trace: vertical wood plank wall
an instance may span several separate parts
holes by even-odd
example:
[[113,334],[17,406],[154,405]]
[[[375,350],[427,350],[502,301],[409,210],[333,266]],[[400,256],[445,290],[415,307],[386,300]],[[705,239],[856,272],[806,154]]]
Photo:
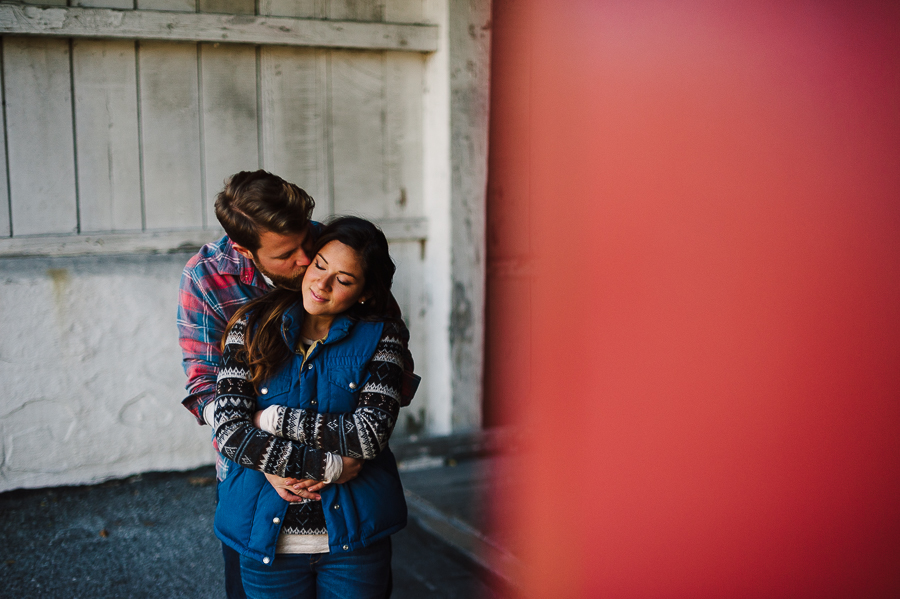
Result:
[[[2,42],[3,95],[7,106],[0,142],[0,237],[216,228],[211,202],[226,177],[241,169],[266,168],[307,189],[317,201],[316,216],[349,212],[377,219],[423,216],[422,116],[425,58],[417,53],[220,44],[80,39],[71,40],[7,35]],[[419,22],[423,14],[423,0],[196,0],[78,0],[73,6],[252,14],[256,3],[263,15],[373,21]]]
[[[336,50],[321,48],[137,40],[75,39],[6,35],[2,39],[1,75],[5,111],[0,129],[0,238],[218,229],[212,204],[226,177],[237,171],[265,168],[306,189],[316,200],[315,218],[321,220],[333,213],[349,213],[375,219],[424,218],[423,110],[427,56],[416,52]],[[72,0],[69,6],[243,14],[307,18],[418,23],[426,12],[423,0]],[[391,240],[391,250],[398,267],[394,290],[412,332],[411,346],[424,367],[427,298],[424,239]],[[422,408],[398,422],[398,432],[419,432],[426,418]],[[428,405],[423,388],[417,405]]]
[[9,37],[3,39],[4,94],[6,102],[6,132],[9,154],[10,197],[13,234],[68,233],[77,231],[78,225],[71,94],[70,59],[70,43],[66,40],[42,38]]
[[137,87],[135,53],[135,43],[130,41],[73,40],[73,70],[76,130],[76,146],[78,150],[79,211],[81,216],[80,229],[85,232],[104,231],[139,231],[143,228],[141,200],[140,149],[138,134]]

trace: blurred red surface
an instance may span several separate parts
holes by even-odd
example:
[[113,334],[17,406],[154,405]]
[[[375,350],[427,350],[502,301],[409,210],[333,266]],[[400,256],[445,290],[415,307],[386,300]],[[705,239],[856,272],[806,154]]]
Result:
[[718,2],[494,0],[491,150],[488,216],[487,423],[521,425],[526,441],[519,476],[525,491],[499,498],[494,511],[501,525],[515,528],[526,567],[524,585],[535,597],[900,597],[900,188],[900,5],[894,2]]

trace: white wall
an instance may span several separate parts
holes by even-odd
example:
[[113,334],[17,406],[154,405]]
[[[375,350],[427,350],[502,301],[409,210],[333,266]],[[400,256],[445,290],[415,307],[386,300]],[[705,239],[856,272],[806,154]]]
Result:
[[[294,17],[362,19],[359,39],[421,36],[422,49],[379,46],[350,53],[322,33],[322,48],[199,43],[172,22],[185,38],[175,42],[65,40],[56,29],[32,38],[6,36],[3,60],[7,122],[24,123],[18,114],[31,115],[28,126],[1,130],[0,151],[9,149],[8,171],[0,159],[0,383],[0,490],[87,483],[149,470],[185,469],[213,462],[208,430],[179,404],[185,393],[175,322],[178,281],[191,252],[179,251],[219,237],[210,207],[224,175],[240,169],[268,168],[314,193],[317,219],[332,213],[353,213],[375,219],[386,231],[398,269],[394,290],[411,331],[411,347],[424,380],[413,405],[403,410],[395,434],[446,434],[480,427],[483,308],[483,220],[487,149],[487,76],[490,3],[458,0],[393,0],[347,3],[329,0],[327,13]],[[69,142],[58,144],[40,129],[52,112]],[[62,91],[52,106],[42,99],[42,76]],[[293,3],[264,2],[258,6],[288,12]],[[291,22],[315,33],[321,20]],[[107,65],[120,62],[137,70],[125,74]],[[253,21],[241,21],[247,35],[258,35]],[[170,68],[163,63],[176,56],[185,58]],[[0,30],[16,23],[0,19]]]
[[0,379],[3,389],[0,405],[0,491],[21,487],[38,487],[88,483],[149,470],[187,469],[214,461],[207,427],[198,426],[189,412],[180,405],[185,377],[181,368],[175,321],[178,279],[189,254],[176,254],[57,258],[0,259]]

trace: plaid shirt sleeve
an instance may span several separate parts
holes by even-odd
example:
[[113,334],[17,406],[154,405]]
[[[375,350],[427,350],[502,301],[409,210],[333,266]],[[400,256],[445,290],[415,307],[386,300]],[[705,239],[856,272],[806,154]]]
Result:
[[198,270],[195,257],[186,266],[181,279],[177,317],[180,345],[183,357],[183,367],[188,378],[187,387],[188,395],[182,402],[185,407],[194,414],[199,424],[205,424],[202,414],[204,406],[214,399],[217,373],[222,354],[219,345],[224,333],[227,320],[214,296],[209,293],[208,283]]

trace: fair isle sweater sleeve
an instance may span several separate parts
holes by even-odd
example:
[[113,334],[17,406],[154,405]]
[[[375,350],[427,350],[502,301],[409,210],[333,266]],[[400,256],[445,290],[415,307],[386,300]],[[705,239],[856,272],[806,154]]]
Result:
[[326,451],[276,437],[253,426],[253,415],[257,408],[256,397],[249,379],[249,371],[245,362],[238,357],[238,351],[243,347],[246,319],[242,319],[228,332],[216,386],[214,422],[216,440],[221,453],[234,462],[248,468],[283,477],[319,480],[325,480]]
[[406,337],[398,324],[393,322],[385,322],[381,338],[367,366],[370,377],[360,391],[358,405],[355,411],[349,414],[333,413],[321,413],[308,409],[294,409],[283,406],[277,406],[274,429],[279,437],[296,441],[306,445],[352,458],[373,459],[386,447],[397,419],[400,407],[400,391],[406,345]]

